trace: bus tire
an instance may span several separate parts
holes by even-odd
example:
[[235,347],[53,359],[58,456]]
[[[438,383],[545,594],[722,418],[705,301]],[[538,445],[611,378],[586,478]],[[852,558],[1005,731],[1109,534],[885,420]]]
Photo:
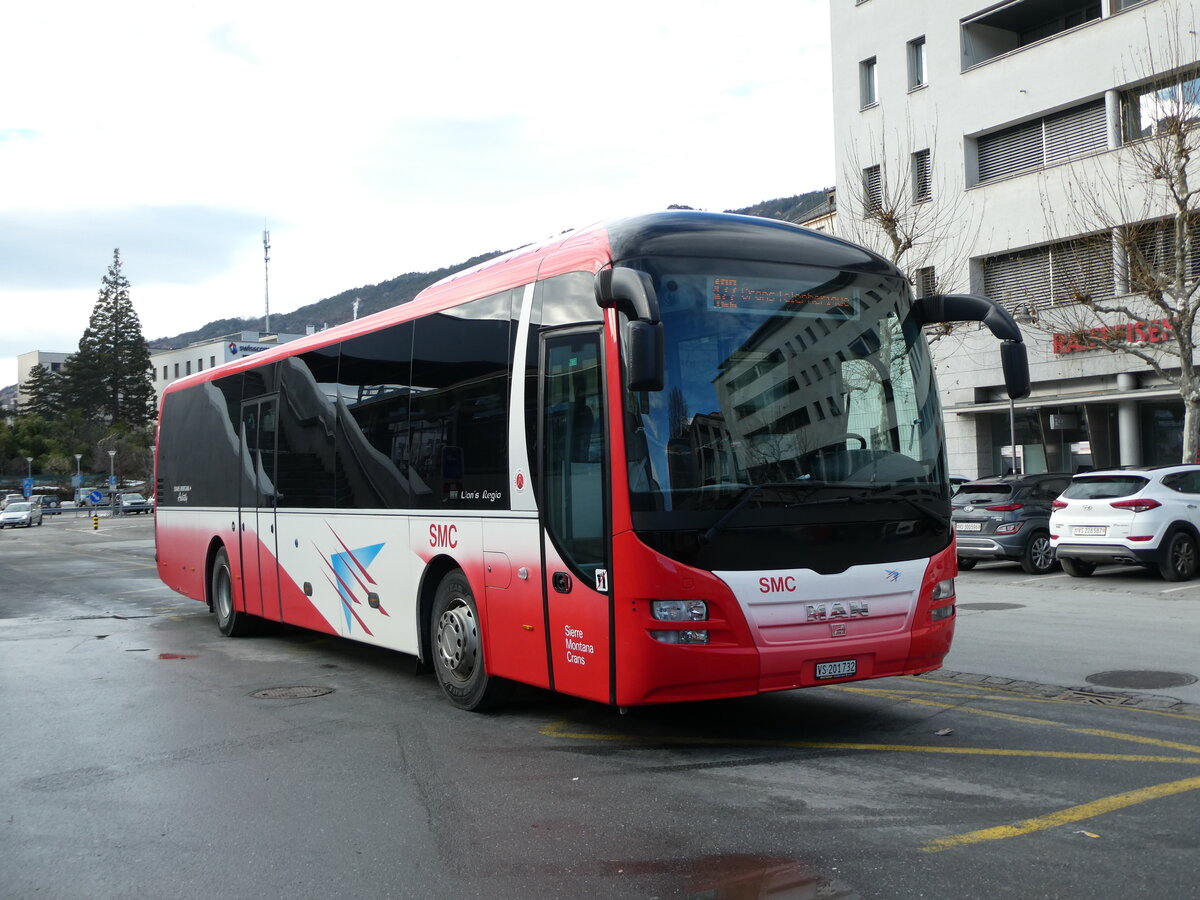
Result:
[[210,577],[210,594],[213,612],[216,614],[218,627],[222,634],[231,637],[245,636],[253,631],[253,617],[235,609],[232,584],[233,580],[227,551],[222,547],[215,556]]
[[431,619],[430,645],[434,671],[442,690],[454,705],[464,710],[481,711],[494,706],[501,700],[504,687],[502,680],[489,675],[486,670],[481,628],[477,606],[469,585],[461,570],[455,569],[442,578],[434,596]]

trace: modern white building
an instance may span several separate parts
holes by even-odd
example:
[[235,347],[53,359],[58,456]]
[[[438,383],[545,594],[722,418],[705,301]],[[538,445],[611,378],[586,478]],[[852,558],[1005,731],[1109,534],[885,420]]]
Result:
[[17,368],[18,378],[16,400],[18,410],[28,401],[29,396],[19,388],[28,381],[35,366],[40,364],[53,374],[59,374],[63,364],[70,354],[58,352],[30,351],[17,356]]
[[[904,193],[909,212],[919,215],[918,246],[901,260],[918,293],[969,291],[997,298],[1022,322],[1029,350],[1033,388],[1029,398],[1010,404],[1003,390],[998,354],[991,336],[974,325],[961,327],[935,343],[953,472],[977,477],[1010,469],[1014,432],[1019,465],[1028,471],[1074,471],[1086,467],[1180,461],[1183,407],[1177,390],[1142,361],[1090,345],[1068,323],[1081,295],[1136,309],[1138,317],[1116,315],[1130,342],[1151,344],[1164,339],[1157,315],[1130,299],[1130,263],[1117,236],[1130,223],[1151,223],[1166,210],[1149,205],[1146,187],[1126,180],[1133,146],[1154,134],[1162,106],[1153,75],[1183,72],[1185,104],[1200,102],[1195,3],[1161,0],[831,0],[835,149],[838,162],[838,231],[852,238],[853,200],[887,203],[887,197]],[[1191,227],[1191,277],[1200,276],[1199,220]],[[1163,236],[1150,231],[1146,240],[1161,245]]]
[[305,336],[298,334],[251,332],[245,331],[195,343],[180,349],[152,351],[151,356],[151,378],[155,388],[157,400],[161,402],[162,393],[170,383],[178,379],[272,347]]

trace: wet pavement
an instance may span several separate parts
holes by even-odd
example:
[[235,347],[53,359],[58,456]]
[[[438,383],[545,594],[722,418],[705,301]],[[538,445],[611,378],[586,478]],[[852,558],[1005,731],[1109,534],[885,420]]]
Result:
[[[0,897],[661,897],[1192,897],[1200,815],[1200,710],[1161,689],[1115,690],[1088,684],[1085,674],[1126,670],[1124,659],[1099,658],[1064,639],[1053,664],[1072,674],[1062,685],[1040,680],[1036,652],[1013,648],[1007,668],[991,645],[1015,640],[1001,609],[961,616],[953,668],[919,678],[879,680],[734,701],[636,709],[623,716],[606,707],[524,688],[497,714],[466,714],[448,706],[431,676],[413,674],[413,658],[290,628],[253,638],[224,639],[204,605],[169,592],[156,581],[149,521],[101,523],[99,534],[66,520],[0,537]],[[960,580],[960,603],[1000,601],[1000,571],[969,586]],[[1053,597],[1010,585],[1001,599],[1037,610]],[[1136,582],[1118,606],[1147,602],[1139,592],[1163,585]],[[1175,651],[1168,648],[1132,668],[1150,672]],[[1067,584],[1042,590],[1073,608]]]

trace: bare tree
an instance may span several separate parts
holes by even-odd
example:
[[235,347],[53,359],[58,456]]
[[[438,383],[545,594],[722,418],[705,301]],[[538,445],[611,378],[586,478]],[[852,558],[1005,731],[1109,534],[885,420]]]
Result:
[[[936,132],[918,140],[910,125],[904,132],[896,131],[890,140],[872,135],[863,145],[870,148],[869,160],[855,145],[848,154],[837,199],[838,210],[836,229],[840,235],[884,256],[903,271],[920,294],[942,293],[955,289],[956,279],[965,277],[970,248],[977,242],[982,222],[982,209],[974,209],[959,185],[952,184],[931,153],[937,145]],[[934,272],[934,258],[942,263],[942,270]],[[924,150],[909,151],[923,144]]]
[[[1163,380],[1177,388],[1185,406],[1182,461],[1196,462],[1200,448],[1200,371],[1196,363],[1196,319],[1200,309],[1200,98],[1200,58],[1195,11],[1170,2],[1162,7],[1168,39],[1151,38],[1149,23],[1146,43],[1126,59],[1121,108],[1122,145],[1113,161],[1109,153],[1062,168],[1059,175],[1068,205],[1061,213],[1070,232],[1084,236],[1050,248],[1053,284],[1047,301],[1032,303],[1033,328],[1053,335],[1056,352],[1098,348],[1140,360]],[[1047,179],[1043,180],[1043,209],[1050,208]],[[1108,283],[1097,266],[1108,266]]]

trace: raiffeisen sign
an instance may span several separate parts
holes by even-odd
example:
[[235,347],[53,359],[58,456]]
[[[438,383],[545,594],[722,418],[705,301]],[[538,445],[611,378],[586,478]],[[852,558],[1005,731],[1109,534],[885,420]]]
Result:
[[1052,335],[1052,348],[1054,353],[1060,355],[1090,350],[1107,349],[1106,345],[1126,344],[1130,345],[1163,343],[1171,339],[1172,329],[1169,319],[1154,319],[1156,320],[1135,321],[1119,325],[1103,326],[1073,333],[1056,333]]

